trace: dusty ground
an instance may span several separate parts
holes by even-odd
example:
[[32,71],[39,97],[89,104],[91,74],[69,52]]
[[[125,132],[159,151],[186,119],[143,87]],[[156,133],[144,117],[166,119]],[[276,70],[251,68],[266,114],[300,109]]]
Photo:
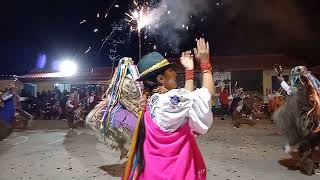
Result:
[[[5,141],[0,142],[0,180],[28,179],[39,180],[97,180],[120,179],[123,162],[119,162],[119,153],[108,150],[98,139],[95,132],[90,129],[78,129],[74,131],[69,131],[66,127],[66,123],[62,121],[36,121],[33,125],[31,130],[23,131],[14,133]],[[255,121],[257,120],[248,121],[239,129],[233,129],[230,120],[216,120],[213,127],[207,135],[198,138],[198,143],[205,159],[208,170],[208,179],[225,180],[279,180],[283,179],[298,180],[311,180],[319,179],[320,175],[307,176],[302,174],[297,170],[290,170],[282,164],[287,164],[291,162],[290,155],[285,154],[282,148],[285,139],[280,135],[269,121],[265,120]]]

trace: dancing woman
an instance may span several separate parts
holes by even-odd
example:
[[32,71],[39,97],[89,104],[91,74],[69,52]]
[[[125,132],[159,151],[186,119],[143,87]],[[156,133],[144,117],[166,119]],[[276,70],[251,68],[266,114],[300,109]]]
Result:
[[209,49],[209,44],[202,38],[197,41],[197,47],[194,51],[195,57],[197,61],[200,65],[203,76],[203,81],[202,88],[194,90],[194,67],[193,56],[190,51],[182,53],[181,62],[185,69],[186,83],[184,89],[177,89],[176,74],[171,63],[160,54],[155,51],[143,57],[138,64],[138,68],[140,75],[140,79],[144,84],[144,93],[149,97],[146,103],[145,109],[139,121],[133,138],[126,169],[123,179],[173,179],[177,180],[188,179],[206,179],[206,167],[200,151],[195,140],[194,133],[201,134],[205,134],[212,125],[213,117],[211,110],[211,96],[214,92],[213,86],[212,67],[210,62]]

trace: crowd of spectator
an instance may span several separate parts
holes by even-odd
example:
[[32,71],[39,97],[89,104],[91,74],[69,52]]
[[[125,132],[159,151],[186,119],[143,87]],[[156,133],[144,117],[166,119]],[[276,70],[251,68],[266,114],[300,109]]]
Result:
[[62,91],[56,88],[52,92],[51,90],[39,92],[37,92],[36,96],[31,95],[31,93],[27,92],[22,88],[20,95],[22,97],[28,97],[22,104],[22,109],[31,114],[36,119],[48,120],[55,119],[66,119],[66,103],[70,95],[73,91],[77,91],[79,95],[79,99],[81,106],[85,108],[88,112],[100,101],[101,101],[103,97],[103,93],[102,89],[97,89],[93,90],[83,89],[77,88],[71,89],[71,93],[66,90]]

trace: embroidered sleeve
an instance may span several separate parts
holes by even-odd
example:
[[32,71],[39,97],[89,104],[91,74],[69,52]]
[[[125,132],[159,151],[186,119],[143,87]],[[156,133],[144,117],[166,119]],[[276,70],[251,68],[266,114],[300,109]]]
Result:
[[196,90],[192,92],[190,98],[192,98],[192,104],[189,111],[189,124],[192,129],[196,132],[200,134],[204,134],[208,131],[211,126],[213,122],[213,115],[211,109],[211,96],[209,90],[206,88],[202,88]]
[[191,92],[185,89],[175,89],[168,92],[164,94],[156,94],[150,97],[148,103],[149,111],[154,120],[159,126],[163,130],[172,132],[176,130],[183,125],[188,122],[191,128],[198,133],[203,134],[207,132],[212,123],[211,101],[211,97],[209,91],[204,88]]

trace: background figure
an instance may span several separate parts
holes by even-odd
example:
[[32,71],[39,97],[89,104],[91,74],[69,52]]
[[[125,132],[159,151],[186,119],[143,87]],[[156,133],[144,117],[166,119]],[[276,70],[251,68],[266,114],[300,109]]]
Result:
[[87,110],[91,111],[97,104],[97,99],[94,91],[92,91],[89,96],[87,100],[87,103],[90,105],[88,107],[90,108]]
[[[224,89],[220,94],[220,99],[222,112],[222,116],[227,116],[228,114],[229,104],[229,100],[228,98],[230,94],[229,93],[227,89]],[[224,120],[224,118],[221,119]]]
[[14,104],[16,111],[14,126],[14,128],[23,129],[27,128],[28,125],[32,118],[32,115],[22,109],[22,105],[21,102],[24,101],[25,101],[29,98],[25,97],[21,97],[17,94],[17,90],[15,87],[13,91]]
[[3,106],[0,110],[0,116],[1,126],[0,124],[1,135],[0,139],[3,139],[7,137],[12,132],[13,128],[14,119],[15,111],[14,100],[15,86],[10,84],[5,93],[2,94],[1,98],[3,102]]
[[75,126],[74,127],[75,123],[74,125],[75,118],[74,120],[75,116],[75,112],[76,108],[78,108],[80,104],[79,100],[79,96],[77,92],[78,91],[73,91],[70,95],[65,105],[66,109],[66,115],[68,122],[68,124],[70,128],[74,128]]
[[240,126],[240,113],[242,109],[242,98],[244,91],[243,93],[243,88],[240,88],[236,89],[230,106],[229,108],[229,112],[232,116],[233,127],[235,128],[239,128]]

